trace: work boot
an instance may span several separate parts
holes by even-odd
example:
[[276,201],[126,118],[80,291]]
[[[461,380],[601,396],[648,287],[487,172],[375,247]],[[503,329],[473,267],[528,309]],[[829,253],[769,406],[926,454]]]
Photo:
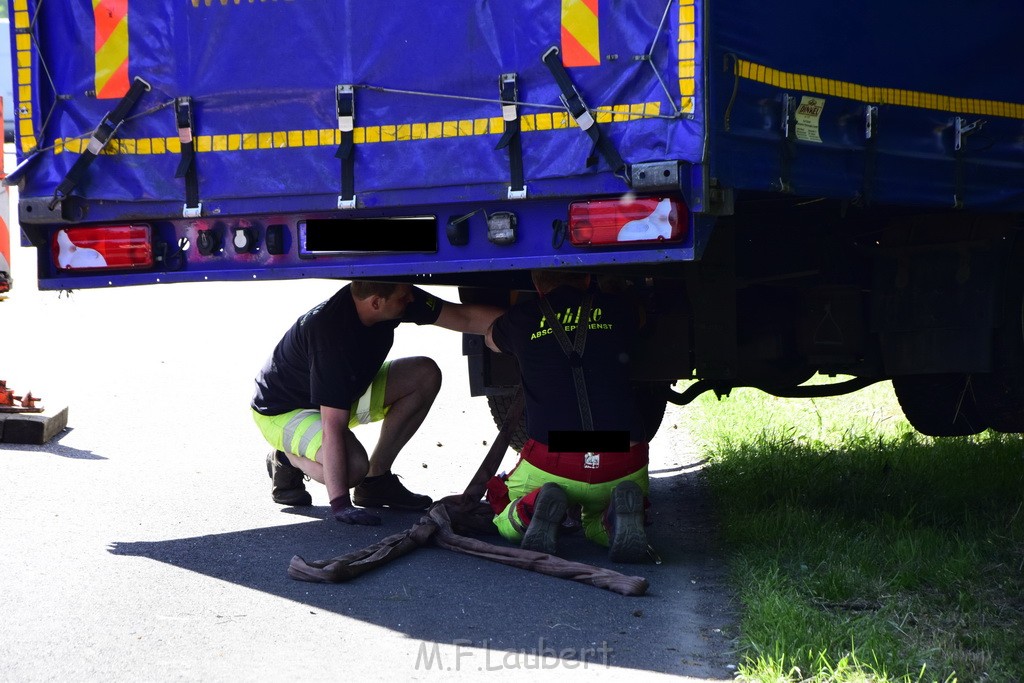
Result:
[[426,495],[413,493],[404,487],[395,474],[389,472],[383,475],[367,477],[357,486],[352,490],[352,504],[362,507],[387,507],[398,510],[415,511],[424,511],[433,503],[432,499]]
[[302,471],[290,463],[282,451],[271,450],[266,457],[267,470],[272,482],[272,498],[275,503],[297,507],[304,507],[313,505],[311,495],[304,489],[304,475]]
[[644,526],[644,495],[639,485],[632,481],[624,481],[614,487],[607,517],[610,539],[609,555],[612,561],[618,562],[637,563],[645,561],[648,557],[648,543]]
[[557,550],[557,535],[566,514],[567,504],[567,498],[565,493],[556,483],[550,482],[543,485],[536,497],[530,522],[521,542],[520,548],[548,554],[555,554]]

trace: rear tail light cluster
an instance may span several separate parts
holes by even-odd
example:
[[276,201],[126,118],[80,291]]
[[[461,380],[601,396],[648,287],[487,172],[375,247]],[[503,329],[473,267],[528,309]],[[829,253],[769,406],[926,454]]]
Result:
[[94,269],[105,270],[117,270],[151,268],[154,262],[150,225],[114,225],[116,226],[74,227],[59,230],[52,236],[51,251],[54,263],[60,270]]
[[627,198],[570,203],[569,218],[569,237],[572,244],[578,246],[595,246],[625,243],[652,243],[681,241],[686,237],[688,230],[688,213],[685,204],[678,200],[669,198]]

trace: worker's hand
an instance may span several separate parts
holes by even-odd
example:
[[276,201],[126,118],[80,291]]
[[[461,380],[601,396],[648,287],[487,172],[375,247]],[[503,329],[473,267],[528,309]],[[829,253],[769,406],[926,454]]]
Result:
[[381,524],[381,517],[371,513],[364,509],[353,506],[348,495],[344,495],[334,499],[330,502],[333,514],[336,520],[343,523],[355,525],[377,526]]
[[381,524],[381,518],[378,516],[369,512],[362,508],[358,508],[354,507],[345,508],[334,513],[335,519],[346,524],[376,526]]

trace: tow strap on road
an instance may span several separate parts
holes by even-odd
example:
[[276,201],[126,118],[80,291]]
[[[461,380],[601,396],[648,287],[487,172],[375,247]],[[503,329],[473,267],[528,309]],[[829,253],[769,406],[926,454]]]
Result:
[[343,582],[407,554],[416,548],[432,543],[442,548],[557,577],[569,579],[609,590],[627,596],[640,596],[646,593],[649,584],[643,577],[627,576],[613,570],[566,560],[549,554],[493,544],[456,533],[456,529],[473,531],[494,530],[491,521],[493,513],[489,505],[481,501],[487,482],[495,473],[510,442],[512,431],[518,427],[524,404],[522,389],[518,388],[496,438],[480,466],[463,493],[437,501],[417,523],[405,531],[389,536],[374,544],[328,560],[308,561],[298,555],[293,556],[288,567],[289,576],[297,580],[325,583]]
[[288,574],[294,579],[313,582],[337,583],[353,578],[431,542],[445,549],[602,588],[627,596],[640,596],[646,593],[648,582],[643,577],[623,575],[612,570],[567,560],[544,553],[517,548],[494,545],[480,540],[459,535],[453,531],[446,504],[441,502],[434,504],[423,518],[408,530],[390,536],[375,544],[329,560],[308,562],[296,554],[289,563]]

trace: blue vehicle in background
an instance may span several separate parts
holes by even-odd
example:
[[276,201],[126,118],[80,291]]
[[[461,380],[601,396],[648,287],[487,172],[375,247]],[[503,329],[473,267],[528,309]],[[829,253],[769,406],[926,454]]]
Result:
[[[1013,2],[965,13],[960,3],[930,3],[927,10],[875,0],[855,4],[740,0],[488,0],[446,4],[328,0],[241,2],[222,0],[109,0],[65,4],[9,0],[12,53],[15,57],[18,213],[25,239],[36,247],[40,288],[63,289],[220,280],[368,278],[457,286],[463,300],[502,303],[528,289],[531,268],[579,268],[636,294],[649,320],[632,365],[652,430],[669,400],[684,404],[702,391],[751,386],[781,396],[835,395],[891,378],[908,419],[921,432],[941,436],[1024,429],[1024,81],[1005,72],[1024,24],[1024,6]],[[497,415],[518,380],[514,365],[467,338],[474,394],[486,394]],[[817,372],[852,377],[825,387],[803,384]],[[682,395],[667,390],[678,379],[698,379]]]

